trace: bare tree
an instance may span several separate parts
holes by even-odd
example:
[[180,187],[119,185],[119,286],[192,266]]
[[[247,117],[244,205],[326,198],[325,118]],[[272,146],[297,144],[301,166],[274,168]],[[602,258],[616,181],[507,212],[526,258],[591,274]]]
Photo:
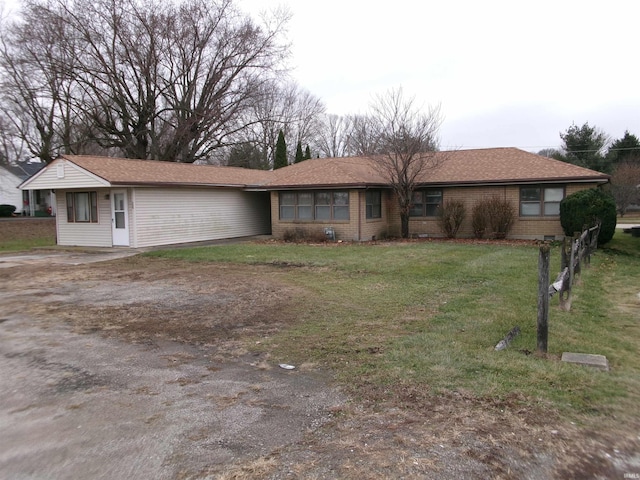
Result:
[[346,139],[347,149],[347,155],[352,156],[366,156],[374,153],[378,153],[378,143],[379,141],[375,119],[373,114],[368,115],[353,115],[349,116],[349,128]]
[[0,41],[0,70],[2,74],[0,85],[1,107],[5,116],[11,123],[12,136],[20,138],[13,141],[25,145],[30,155],[49,163],[59,153],[81,153],[79,145],[86,142],[85,130],[78,127],[84,124],[82,114],[74,106],[78,100],[79,93],[72,74],[74,49],[73,38],[55,9],[55,5],[44,4],[28,1],[23,6],[21,19],[11,24],[5,23]]
[[[20,42],[13,42],[2,61],[6,74],[5,90],[13,94],[12,109],[25,105],[20,117],[24,119],[21,134],[26,138],[38,138],[43,159],[57,148],[70,149],[89,147],[78,138],[87,135],[101,148],[129,157],[191,162],[209,158],[217,148],[230,145],[235,134],[247,126],[241,121],[243,112],[255,102],[259,86],[276,73],[289,51],[281,36],[289,14],[280,10],[259,25],[234,7],[233,1],[184,0],[178,3],[154,0],[27,0],[23,18],[11,25],[3,39],[11,39],[19,33],[35,32],[50,43],[41,41],[34,51],[20,49]],[[20,102],[34,93],[38,92],[35,101]]]
[[12,122],[8,120],[2,112],[0,112],[0,165],[6,164],[10,164],[25,160],[29,156],[27,152],[26,145],[15,132]]
[[621,216],[625,214],[630,205],[640,202],[640,161],[627,160],[617,165],[611,177],[611,190],[616,203],[617,209]]
[[262,165],[272,166],[278,134],[282,130],[289,143],[295,145],[299,142],[303,144],[311,142],[317,134],[319,120],[325,110],[325,106],[321,100],[302,88],[296,83],[291,81],[282,82],[275,79],[262,85],[258,94],[249,109],[245,112],[244,123],[247,127],[236,137],[236,143],[253,145],[262,152]]
[[286,123],[286,133],[295,141],[294,145],[298,143],[305,145],[310,143],[317,135],[320,128],[321,117],[325,114],[326,107],[320,98],[299,87],[295,87],[292,93],[292,114],[293,118]]
[[414,105],[414,98],[406,99],[401,88],[376,97],[363,130],[370,133],[364,136],[359,143],[368,155],[375,160],[376,167],[391,187],[397,199],[401,218],[401,236],[406,239],[409,235],[409,220],[413,194],[417,186],[424,181],[425,173],[437,167],[443,156],[436,156],[438,145],[438,133],[442,120],[439,107],[430,107],[425,114]]
[[349,136],[351,132],[351,117],[331,114],[323,116],[318,134],[315,141],[315,147],[319,154],[325,157],[331,158],[342,157],[349,155]]

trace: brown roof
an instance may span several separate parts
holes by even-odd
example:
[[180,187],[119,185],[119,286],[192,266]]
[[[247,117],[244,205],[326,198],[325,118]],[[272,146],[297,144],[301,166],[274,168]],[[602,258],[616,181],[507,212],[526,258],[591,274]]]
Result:
[[[389,184],[374,165],[375,160],[367,157],[357,157],[312,159],[273,171],[268,171],[239,168],[127,159],[107,157],[66,155],[62,157],[115,185],[136,185],[151,184],[158,185],[225,186],[272,189],[303,188],[321,188],[383,186]],[[605,174],[541,156],[515,148],[493,148],[489,149],[465,150],[436,153],[440,161],[438,167],[426,170],[419,183],[431,185],[453,185],[552,182],[606,182],[610,178]]]
[[271,172],[234,167],[225,167],[209,165],[198,165],[182,163],[127,159],[109,157],[65,155],[61,157],[71,162],[114,185],[130,185],[153,184],[157,185],[226,186],[243,187],[260,185],[268,181],[271,177]]
[[491,183],[516,183],[566,181],[598,181],[605,182],[609,179],[608,175],[561,161],[542,156],[515,148],[492,148],[490,149],[462,150],[447,152],[439,152],[444,157],[443,162],[435,171],[427,172],[423,181],[429,183],[456,184]]
[[343,158],[333,158],[311,159],[273,171],[274,177],[267,185],[271,187],[283,186],[288,187],[308,187],[312,186],[319,187],[354,186],[383,185],[388,183],[380,174],[371,159],[363,157],[347,157]]
[[[606,182],[609,177],[605,174],[531,153],[515,148],[493,148],[487,149],[449,151],[436,153],[438,166],[434,169],[426,169],[419,183],[439,185],[500,184],[517,183],[583,181]],[[313,159],[275,171],[274,179],[266,185],[272,189],[335,186],[363,186],[384,185],[388,183],[374,166],[375,160],[367,157],[349,157],[347,158]]]

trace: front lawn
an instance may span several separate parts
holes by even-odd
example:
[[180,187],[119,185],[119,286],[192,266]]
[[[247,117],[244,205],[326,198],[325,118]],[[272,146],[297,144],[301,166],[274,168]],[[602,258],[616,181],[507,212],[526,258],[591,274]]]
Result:
[[[606,248],[598,251],[574,291],[572,312],[561,312],[554,297],[550,308],[549,353],[545,356],[536,355],[537,246],[529,243],[478,244],[441,241],[406,243],[307,245],[258,243],[158,251],[147,254],[196,262],[266,264],[277,267],[278,280],[303,288],[303,294],[292,303],[296,322],[270,338],[246,339],[251,348],[266,349],[274,357],[293,364],[315,363],[330,367],[339,381],[357,397],[372,402],[405,402],[409,396],[417,401],[458,392],[479,399],[514,399],[525,405],[550,409],[577,419],[584,415],[612,419],[619,425],[637,424],[635,410],[640,399],[640,283],[640,241],[620,232]],[[558,361],[564,351],[606,355],[612,368],[608,374]],[[495,345],[516,324],[522,331],[506,351],[494,352]],[[559,270],[559,248],[552,249],[552,278]]]
[[18,217],[16,218],[6,218],[0,219],[0,253],[25,251],[33,248],[54,246],[56,243],[56,233],[55,218],[48,218]]

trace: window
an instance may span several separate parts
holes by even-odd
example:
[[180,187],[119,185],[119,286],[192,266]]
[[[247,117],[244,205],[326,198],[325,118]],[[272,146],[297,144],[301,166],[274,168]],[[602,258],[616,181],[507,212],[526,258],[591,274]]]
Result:
[[67,221],[70,223],[80,223],[84,222],[91,223],[97,223],[97,192],[69,192],[66,194],[67,210]]
[[437,214],[437,209],[442,203],[442,198],[443,194],[441,189],[429,189],[425,190],[417,190],[413,192],[412,203],[410,209],[410,217],[435,217]]
[[366,193],[366,219],[372,219],[381,218],[381,190],[367,190]]
[[521,187],[520,192],[520,216],[558,216],[560,213],[560,202],[564,197],[565,191],[564,187],[541,187],[532,186],[528,187]]
[[321,221],[332,221],[349,220],[349,192],[343,191],[301,191],[299,192],[281,192],[279,197],[280,203],[280,220],[286,220]]

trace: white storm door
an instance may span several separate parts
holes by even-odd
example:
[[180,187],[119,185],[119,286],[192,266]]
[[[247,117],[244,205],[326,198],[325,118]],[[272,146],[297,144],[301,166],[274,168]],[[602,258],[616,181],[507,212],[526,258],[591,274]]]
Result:
[[128,204],[126,191],[112,191],[111,195],[112,199],[112,242],[114,246],[129,246]]

